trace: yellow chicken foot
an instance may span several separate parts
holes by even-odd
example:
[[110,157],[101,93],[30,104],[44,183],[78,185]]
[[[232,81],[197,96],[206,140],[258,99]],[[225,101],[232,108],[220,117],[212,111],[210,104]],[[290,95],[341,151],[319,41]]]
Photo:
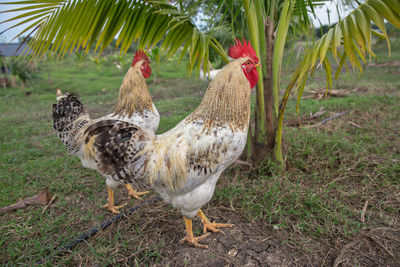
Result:
[[130,184],[125,184],[126,189],[128,190],[129,196],[133,196],[135,198],[141,200],[139,199],[143,199],[140,196],[144,195],[149,193],[150,191],[139,192],[133,189],[132,185]]
[[201,220],[203,224],[203,233],[206,233],[207,231],[208,230],[214,233],[216,233],[216,232],[224,234],[224,232],[220,230],[216,229],[218,228],[225,227],[230,228],[234,226],[233,224],[229,224],[215,223],[214,221],[212,224],[200,209],[198,212],[198,215]]
[[203,248],[208,249],[208,247],[207,245],[199,244],[198,242],[208,237],[209,233],[203,235],[198,237],[194,237],[192,230],[192,220],[187,218],[184,216],[185,225],[186,231],[186,236],[178,242],[181,242],[179,243],[187,242],[192,246],[199,248]]
[[111,188],[107,186],[108,192],[108,202],[107,204],[103,206],[103,208],[107,208],[109,210],[113,213],[117,214],[121,213],[118,210],[128,204],[126,203],[120,206],[114,206],[114,192]]

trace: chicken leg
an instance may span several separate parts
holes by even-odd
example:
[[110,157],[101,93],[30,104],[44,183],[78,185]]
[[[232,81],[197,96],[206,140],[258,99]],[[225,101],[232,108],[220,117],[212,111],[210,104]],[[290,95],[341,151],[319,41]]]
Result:
[[216,229],[218,228],[225,227],[230,228],[234,226],[233,224],[229,224],[215,223],[214,221],[212,224],[200,209],[198,212],[199,219],[200,217],[202,224],[203,222],[203,233],[205,234],[207,231],[208,230],[214,233],[216,233],[216,232],[224,234],[224,232],[220,230]]
[[208,247],[207,245],[199,244],[198,242],[202,240],[207,237],[208,237],[209,233],[203,235],[198,237],[194,237],[192,229],[192,220],[187,218],[184,215],[183,219],[184,217],[186,232],[186,236],[178,242],[182,243],[186,241],[187,242],[191,245],[198,248],[204,248],[208,249]]
[[139,192],[134,189],[133,188],[131,184],[125,184],[126,189],[128,190],[129,196],[133,196],[135,198],[140,200],[141,198],[140,196],[144,195],[149,193],[149,191]]
[[107,186],[108,194],[108,202],[107,204],[103,206],[103,208],[107,208],[109,210],[113,213],[117,214],[121,213],[118,210],[128,204],[126,203],[120,206],[114,206],[114,190]]

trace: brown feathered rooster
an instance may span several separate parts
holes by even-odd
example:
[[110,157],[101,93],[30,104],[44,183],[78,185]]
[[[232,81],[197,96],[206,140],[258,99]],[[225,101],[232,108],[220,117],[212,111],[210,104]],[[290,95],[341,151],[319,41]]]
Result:
[[[153,189],[159,193],[165,202],[180,210],[184,217],[186,231],[186,235],[181,241],[185,241],[196,247],[208,248],[198,242],[208,235],[206,231],[220,232],[219,227],[232,227],[232,224],[211,223],[204,214],[201,209],[212,197],[218,179],[223,171],[239,157],[245,146],[250,112],[250,89],[254,87],[258,79],[257,68],[259,61],[253,48],[244,40],[243,44],[237,39],[235,45],[230,48],[229,55],[235,59],[222,69],[210,84],[199,107],[175,127],[163,134],[155,136],[152,132],[131,123],[114,120],[100,121],[86,128],[84,132],[85,144],[90,143],[94,139],[93,145],[95,149],[98,171],[106,177],[108,181],[131,183],[141,189]],[[203,223],[204,236],[194,237],[192,230],[192,220],[197,214]],[[80,106],[79,102],[74,96],[69,96],[69,106]],[[84,111],[79,109],[82,115],[75,116],[84,116]]]
[[[98,119],[92,120],[89,116],[84,107],[75,96],[69,94],[63,95],[59,89],[57,91],[57,97],[58,103],[53,106],[53,126],[59,133],[58,135],[67,147],[68,153],[77,155],[81,160],[83,166],[92,169],[97,169],[94,155],[96,154],[92,145],[94,139],[89,140],[88,144],[84,145],[82,134],[87,127],[98,122],[112,120],[120,120],[138,125],[153,132],[157,130],[160,118],[157,110],[153,103],[147,87],[145,79],[151,75],[151,69],[149,65],[149,59],[143,51],[138,51],[135,55],[131,66],[123,80],[120,88],[118,101],[112,113]],[[119,213],[118,210],[125,205],[114,206],[114,189],[119,185],[111,180],[107,180],[108,198],[108,202],[104,207],[115,213]],[[138,198],[148,192],[136,192],[129,183],[124,183],[130,195]]]

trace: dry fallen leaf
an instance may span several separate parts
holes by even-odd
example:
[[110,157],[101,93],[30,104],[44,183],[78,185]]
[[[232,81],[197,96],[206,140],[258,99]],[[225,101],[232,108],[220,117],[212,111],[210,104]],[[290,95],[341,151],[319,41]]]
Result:
[[5,207],[0,209],[0,214],[3,213],[23,208],[29,205],[36,204],[46,205],[49,203],[50,199],[50,194],[47,187],[39,193],[31,197],[21,200],[14,204]]

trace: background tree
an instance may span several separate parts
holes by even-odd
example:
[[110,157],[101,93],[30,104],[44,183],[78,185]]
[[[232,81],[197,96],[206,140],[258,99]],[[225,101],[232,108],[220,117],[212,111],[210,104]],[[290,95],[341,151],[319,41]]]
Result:
[[12,58],[9,64],[11,75],[12,73],[13,79],[13,85],[11,86],[15,87],[16,85],[15,77],[18,77],[21,81],[21,89],[24,90],[28,81],[34,77],[35,71],[33,65],[33,63],[26,60],[20,58],[12,57]]
[[8,65],[11,76],[11,87],[16,87],[17,85],[16,80],[17,75],[18,77],[18,68],[20,64],[19,63],[15,58],[12,58]]
[[[354,10],[340,21],[306,49],[304,58],[295,71],[284,95],[279,99],[279,91],[283,54],[289,30],[296,31],[310,27],[309,13],[313,14],[315,5],[324,4],[325,0],[280,0],[206,1],[207,4],[214,5],[214,19],[205,25],[193,23],[199,9],[204,8],[203,1],[178,1],[171,3],[164,1],[103,1],[25,0],[18,3],[24,6],[7,12],[25,11],[11,20],[24,19],[16,25],[24,24],[29,25],[17,36],[29,32],[33,37],[30,43],[36,58],[41,58],[47,50],[62,56],[71,51],[82,48],[88,53],[93,45],[94,51],[101,54],[118,33],[117,45],[122,53],[126,53],[133,41],[138,40],[138,48],[152,47],[161,42],[160,50],[169,56],[181,50],[180,58],[189,53],[188,73],[191,74],[194,68],[199,74],[201,61],[207,62],[210,57],[210,47],[225,61],[229,60],[223,47],[214,35],[224,18],[229,18],[233,36],[246,35],[246,27],[252,44],[261,60],[260,79],[257,87],[255,127],[250,133],[252,147],[250,151],[254,159],[261,159],[273,149],[275,158],[283,164],[281,145],[283,118],[287,99],[292,91],[296,89],[299,102],[308,77],[316,67],[323,67],[327,75],[327,89],[332,87],[332,68],[326,53],[331,53],[339,66],[336,77],[347,60],[353,68],[362,73],[361,61],[366,62],[366,54],[373,58],[371,34],[386,38],[390,50],[390,44],[384,23],[385,19],[400,29],[400,0],[368,0],[363,2],[344,0],[345,4],[354,5]],[[247,24],[237,24],[242,16]],[[208,72],[208,64],[203,64],[203,71]],[[379,28],[380,32],[372,29],[373,23]]]

